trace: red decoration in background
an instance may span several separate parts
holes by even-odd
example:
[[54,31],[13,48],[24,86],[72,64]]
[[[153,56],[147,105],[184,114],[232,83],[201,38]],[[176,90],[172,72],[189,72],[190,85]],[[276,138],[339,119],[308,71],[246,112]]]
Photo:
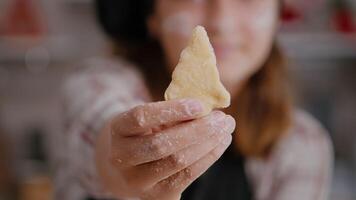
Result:
[[351,33],[356,31],[356,25],[353,20],[352,15],[348,10],[341,9],[343,10],[337,10],[334,15],[332,19],[332,22],[335,28],[339,31],[345,33]]
[[334,20],[334,25],[337,30],[346,33],[350,33],[355,31],[356,29],[354,28],[356,28],[353,22],[351,13],[341,10],[337,12],[336,13],[333,20]]
[[37,8],[34,3],[30,0],[12,0],[14,1],[9,8],[7,13],[0,28],[0,34],[8,36],[29,36],[34,37],[42,36],[45,32],[42,19],[41,19]]
[[351,33],[356,32],[356,24],[353,18],[352,10],[349,2],[345,0],[334,0],[333,3],[333,12],[331,16],[331,25],[338,31],[344,33]]
[[296,20],[301,18],[302,15],[301,14],[297,9],[291,6],[285,5],[284,5],[282,10],[282,14],[281,16],[283,21],[287,22]]
[[294,7],[290,5],[284,4],[282,9],[281,18],[283,21],[288,22],[296,20],[301,18],[302,16],[302,15],[299,11],[299,10]]

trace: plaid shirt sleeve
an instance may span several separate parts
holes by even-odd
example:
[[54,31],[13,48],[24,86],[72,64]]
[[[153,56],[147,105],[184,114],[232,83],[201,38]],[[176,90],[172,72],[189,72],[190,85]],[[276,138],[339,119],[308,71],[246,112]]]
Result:
[[99,183],[95,168],[94,153],[96,137],[105,123],[107,121],[115,115],[129,109],[146,101],[148,96],[141,77],[132,67],[123,62],[103,59],[93,59],[84,63],[85,68],[80,70],[72,75],[65,81],[63,89],[63,104],[64,126],[61,139],[58,146],[56,147],[59,153],[59,158],[56,164],[57,169],[56,180],[56,199],[70,200],[79,199],[83,199],[88,195],[101,198],[108,196],[101,187]]
[[255,199],[260,200],[324,200],[328,199],[333,165],[333,155],[332,146],[327,133],[318,122],[305,112],[298,111],[295,117],[294,124],[287,134],[283,137],[275,147],[271,154],[266,160],[250,159],[247,163],[246,170],[253,186]]

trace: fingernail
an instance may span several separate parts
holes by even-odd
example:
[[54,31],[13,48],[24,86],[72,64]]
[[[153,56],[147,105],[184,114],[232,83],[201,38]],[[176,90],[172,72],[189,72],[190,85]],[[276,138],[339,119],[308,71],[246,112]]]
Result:
[[226,122],[226,116],[223,112],[217,111],[213,111],[210,116],[209,118],[210,124],[213,128],[217,128],[220,130],[217,132],[221,132],[226,125],[225,126]]
[[223,122],[223,120],[224,120],[226,115],[222,112],[220,111],[213,111],[211,115],[213,119],[214,120]]
[[188,100],[184,100],[184,106],[186,106],[186,110],[189,114],[193,115],[203,112],[203,107],[201,103],[197,100],[191,99],[186,99]]
[[233,133],[234,131],[236,126],[236,122],[235,122],[234,118],[228,115],[227,115],[225,119],[225,127],[224,127],[227,132],[229,133]]
[[232,137],[230,136],[225,138],[224,138],[222,142],[221,143],[225,146],[229,146],[230,145],[232,141]]

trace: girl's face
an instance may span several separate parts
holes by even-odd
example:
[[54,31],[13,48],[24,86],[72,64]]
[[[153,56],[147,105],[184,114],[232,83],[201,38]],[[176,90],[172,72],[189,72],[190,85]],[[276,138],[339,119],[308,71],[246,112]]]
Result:
[[217,57],[218,67],[222,81],[230,92],[238,88],[239,84],[243,81],[247,79],[261,67],[269,55],[273,42],[278,20],[278,0],[156,0],[155,8],[154,12],[148,20],[148,26],[153,37],[157,38],[162,45],[170,71],[172,72],[179,59],[180,52],[188,43],[193,28],[197,25],[201,25],[206,28]]

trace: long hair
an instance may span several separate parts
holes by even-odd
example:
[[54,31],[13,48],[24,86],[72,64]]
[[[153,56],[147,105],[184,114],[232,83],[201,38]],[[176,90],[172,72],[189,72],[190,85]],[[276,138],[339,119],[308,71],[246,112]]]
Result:
[[242,154],[248,156],[263,157],[267,155],[274,145],[283,134],[285,134],[290,125],[291,115],[292,100],[289,86],[285,60],[276,43],[271,50],[270,55],[265,63],[258,72],[253,75],[247,82],[238,95],[238,106],[234,116],[237,120],[238,124],[237,128],[238,130],[234,140],[235,146]]
[[[288,87],[288,82],[284,57],[275,43],[269,56],[263,66],[253,75],[249,79],[233,101],[238,101],[236,110],[232,113],[237,121],[237,133],[234,137],[234,146],[242,155],[246,156],[265,157],[273,146],[286,131],[290,124],[291,108],[291,100]],[[170,78],[169,74],[165,65],[163,53],[161,46],[157,41],[149,37],[148,31],[146,25],[146,20],[152,11],[153,7],[153,0],[129,0],[125,1],[109,0],[96,0],[96,6],[100,23],[106,32],[114,42],[115,46],[115,53],[124,58],[134,63],[142,71],[152,95],[163,94],[163,90],[168,86]]]

